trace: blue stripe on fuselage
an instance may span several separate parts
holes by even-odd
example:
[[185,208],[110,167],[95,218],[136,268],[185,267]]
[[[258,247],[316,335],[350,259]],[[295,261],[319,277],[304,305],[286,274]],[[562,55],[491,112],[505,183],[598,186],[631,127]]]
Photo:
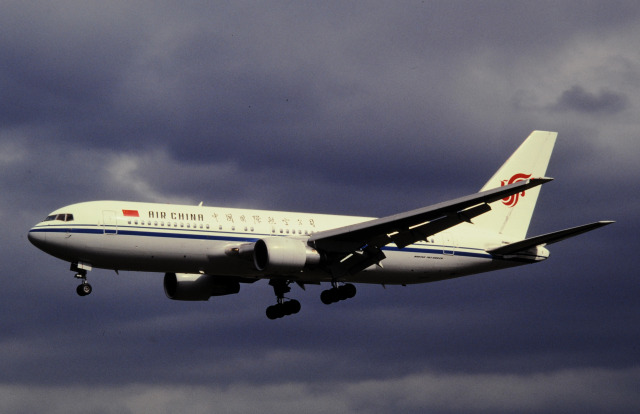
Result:
[[[243,242],[256,242],[260,237],[271,236],[275,236],[271,234],[255,234],[244,236],[230,236],[230,234],[236,235],[239,233],[219,232],[215,235],[209,233],[212,231],[194,230],[183,230],[179,233],[163,231],[159,232],[153,230],[165,230],[158,228],[149,228],[149,230],[142,230],[138,227],[118,226],[117,231],[117,236],[134,236],[199,240],[220,241]],[[411,245],[415,247],[407,247],[400,249],[395,246],[386,246],[381,249],[384,251],[398,251],[411,253],[432,254],[444,255],[443,250],[453,251],[455,255],[445,254],[448,256],[469,257],[490,259],[495,258],[490,254],[480,249],[462,247],[455,248],[451,246],[442,246],[436,245],[428,247],[416,247],[416,245]],[[80,227],[56,226],[50,226],[36,227],[30,230],[30,232],[85,234],[96,234],[103,235],[105,227],[101,226],[95,226],[89,225]],[[107,230],[115,231],[116,227],[107,227]],[[288,237],[283,235],[274,235],[278,237]]]

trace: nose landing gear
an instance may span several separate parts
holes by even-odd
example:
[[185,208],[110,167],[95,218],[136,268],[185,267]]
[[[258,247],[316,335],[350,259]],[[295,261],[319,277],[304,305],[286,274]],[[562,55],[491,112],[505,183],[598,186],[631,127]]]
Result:
[[[92,286],[84,280],[81,284],[77,286],[76,291],[79,296],[84,296],[89,295],[92,291]],[[78,277],[78,275],[75,276]]]
[[91,266],[83,263],[71,263],[71,270],[76,272],[74,277],[83,281],[76,289],[77,294],[80,296],[84,296],[89,295],[92,291],[92,287],[87,281],[87,271],[91,270]]

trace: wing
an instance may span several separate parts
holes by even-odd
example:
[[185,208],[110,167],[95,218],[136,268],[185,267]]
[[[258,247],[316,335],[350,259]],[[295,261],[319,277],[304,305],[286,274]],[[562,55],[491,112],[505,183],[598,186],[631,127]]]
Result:
[[394,242],[401,249],[411,244],[464,222],[470,222],[472,218],[492,210],[488,204],[553,180],[550,178],[533,178],[449,201],[386,217],[372,220],[357,224],[316,233],[310,237],[308,243],[329,257],[329,269],[336,278],[348,274],[354,274],[374,264],[378,264],[386,257],[380,248]]

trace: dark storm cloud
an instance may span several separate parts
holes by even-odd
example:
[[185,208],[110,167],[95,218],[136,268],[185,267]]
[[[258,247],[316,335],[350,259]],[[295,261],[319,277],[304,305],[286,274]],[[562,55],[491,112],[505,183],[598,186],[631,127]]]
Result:
[[[203,9],[200,5],[188,5],[181,11],[166,4],[144,11],[145,3],[110,9],[72,8],[66,3],[49,11],[35,8],[23,13],[32,21],[32,26],[7,25],[7,47],[14,54],[7,82],[13,108],[4,113],[14,122],[21,122],[18,117],[31,116],[35,122],[53,122],[63,139],[102,147],[109,145],[138,150],[160,145],[167,146],[184,162],[238,159],[248,166],[289,164],[322,172],[326,159],[335,161],[333,166],[345,165],[348,158],[356,157],[375,166],[384,164],[382,153],[404,158],[405,162],[395,167],[416,170],[420,161],[407,157],[420,139],[439,139],[445,131],[432,128],[436,121],[448,120],[452,97],[445,85],[455,82],[465,68],[461,62],[482,47],[500,42],[528,49],[550,43],[562,24],[554,11],[563,12],[564,6],[546,8],[509,4],[505,7],[514,13],[510,19],[501,18],[504,2],[477,5],[436,3],[409,9],[387,6],[361,10],[349,7],[334,14],[332,5],[318,11],[299,6],[277,6],[269,11],[243,5],[231,15],[226,8]],[[570,15],[587,22],[605,22],[591,6]],[[469,131],[455,119],[449,119],[449,130],[460,135]],[[298,157],[282,156],[280,144],[292,149]],[[457,45],[457,53],[449,53],[448,42]],[[396,145],[376,151],[391,139]],[[18,39],[27,39],[29,47],[20,47]],[[415,124],[416,117],[409,113],[421,114],[422,123]],[[341,143],[348,137],[353,142],[346,148]],[[543,26],[536,23],[542,19],[551,23]],[[392,56],[378,53],[384,47]]]
[[612,115],[623,111],[627,109],[629,105],[629,101],[626,95],[606,90],[602,90],[598,93],[589,92],[580,86],[575,85],[563,92],[559,98],[555,108],[562,110],[569,110],[587,113],[588,114],[597,114]]
[[[633,183],[638,174],[638,14],[637,2],[428,2],[321,4],[236,2],[218,5],[207,2],[9,2],[0,15],[0,172],[3,266],[0,351],[0,412],[169,412],[182,411],[377,412],[477,412],[638,411],[638,286],[635,282],[639,200]],[[276,299],[265,281],[242,287],[241,294],[194,304],[166,300],[159,275],[94,270],[90,275],[95,293],[78,299],[69,266],[36,250],[26,241],[26,230],[53,209],[70,203],[94,199],[124,199],[367,215],[392,214],[477,191],[533,128],[560,131],[548,173],[557,180],[544,186],[530,232],[539,234],[597,219],[618,219],[615,225],[554,246],[548,262],[507,271],[413,287],[362,286],[354,300],[326,307],[318,299],[322,286],[291,291],[304,307],[297,316],[269,322],[262,313]]]
[[[297,173],[318,175],[337,184],[346,177],[362,184],[375,178],[377,183],[393,185],[397,174],[427,180],[448,153],[442,150],[451,137],[466,137],[482,127],[464,120],[469,111],[455,102],[470,96],[471,88],[457,91],[454,85],[464,80],[467,67],[463,62],[479,50],[503,50],[514,46],[533,50],[550,44],[554,49],[572,36],[557,36],[567,14],[563,5],[545,8],[497,2],[478,5],[435,3],[406,8],[387,5],[365,9],[349,6],[334,13],[335,4],[314,11],[300,5],[277,5],[268,11],[244,4],[230,9],[226,7],[204,8],[196,3],[177,9],[167,2],[146,11],[144,2],[120,7],[71,7],[70,3],[24,11],[14,4],[13,12],[29,19],[31,25],[21,25],[7,12],[6,47],[10,52],[9,76],[5,77],[11,105],[4,113],[10,123],[22,123],[29,116],[32,123],[47,124],[58,140],[103,148],[141,152],[167,147],[172,155],[185,164],[235,160],[241,168],[259,170],[284,165]],[[569,14],[605,32],[634,15],[631,11],[612,20],[600,18],[598,7],[589,6]],[[479,144],[470,141],[468,150],[459,155],[471,159]],[[568,24],[571,34],[583,30]],[[503,19],[504,8],[513,14]],[[496,64],[506,64],[496,55]]]

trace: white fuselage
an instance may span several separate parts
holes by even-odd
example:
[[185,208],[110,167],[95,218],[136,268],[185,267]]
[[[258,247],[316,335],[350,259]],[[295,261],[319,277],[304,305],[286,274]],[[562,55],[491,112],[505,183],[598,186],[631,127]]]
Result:
[[[46,221],[38,223],[29,233],[29,238],[37,247],[54,256],[73,263],[85,263],[96,268],[154,272],[197,273],[225,276],[238,276],[258,279],[276,277],[257,270],[250,259],[238,254],[238,247],[266,237],[285,237],[298,239],[305,242],[313,233],[368,221],[372,218],[304,213],[115,201],[94,201],[67,206],[53,212]],[[340,281],[383,284],[408,284],[429,282],[510,267],[542,260],[549,256],[545,249],[538,249],[536,254],[497,258],[485,250],[513,241],[480,229],[469,223],[463,223],[399,250],[393,243],[383,248],[386,257],[380,266],[374,265],[356,274],[343,277]],[[312,283],[332,281],[332,275],[319,267],[312,266],[286,276],[288,280]],[[50,218],[61,214],[71,215],[61,220]]]

